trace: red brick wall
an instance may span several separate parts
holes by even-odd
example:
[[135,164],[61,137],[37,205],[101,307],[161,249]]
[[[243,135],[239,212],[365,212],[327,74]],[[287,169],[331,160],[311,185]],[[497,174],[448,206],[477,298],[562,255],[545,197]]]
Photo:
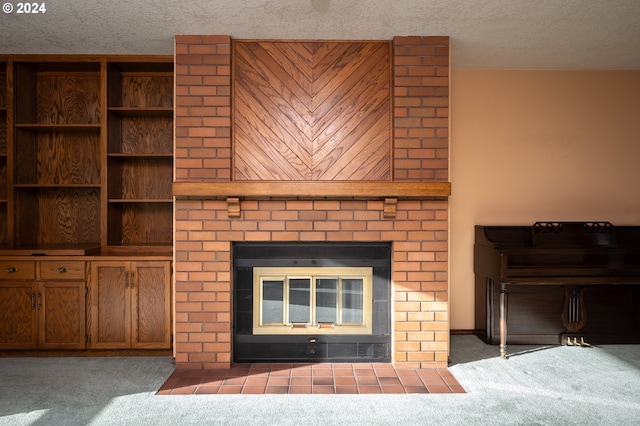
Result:
[[227,36],[212,36],[187,35],[175,37],[175,149],[174,156],[176,181],[229,180],[231,176],[231,38]]
[[[429,367],[446,367],[448,350],[448,201],[399,200],[396,219],[384,219],[382,200],[241,200],[241,218],[228,218],[226,201],[211,199],[177,199],[175,205],[175,323],[174,350],[177,368],[200,368],[229,367],[232,360],[231,246],[234,241],[393,241],[393,360],[398,366]],[[175,176],[177,181],[211,181],[231,179],[231,123],[230,116],[231,88],[231,39],[226,36],[176,36]],[[394,40],[395,172],[396,180],[448,180],[448,39],[440,37],[399,37]],[[436,75],[421,76],[423,67]]]
[[413,37],[396,37],[393,42],[394,54],[394,180],[427,180],[448,181],[448,124],[449,90],[449,37]]

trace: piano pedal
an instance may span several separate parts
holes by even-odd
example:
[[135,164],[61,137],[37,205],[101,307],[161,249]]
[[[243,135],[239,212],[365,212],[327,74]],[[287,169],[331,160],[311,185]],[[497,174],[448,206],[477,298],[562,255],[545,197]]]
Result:
[[585,347],[591,347],[592,345],[586,342],[585,343],[584,337],[581,337],[580,340],[580,346]]
[[566,341],[566,345],[569,346],[574,346],[574,344],[571,337],[567,337]]

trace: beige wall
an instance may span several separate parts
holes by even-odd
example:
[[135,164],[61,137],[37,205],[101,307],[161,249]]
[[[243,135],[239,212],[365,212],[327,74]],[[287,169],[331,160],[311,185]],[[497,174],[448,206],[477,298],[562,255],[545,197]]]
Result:
[[615,225],[640,224],[640,71],[524,71],[456,70],[451,75],[451,171],[452,195],[450,199],[451,225],[450,297],[452,330],[468,330],[474,328],[473,226],[477,224],[498,225],[514,224],[528,225],[538,221],[609,221]]

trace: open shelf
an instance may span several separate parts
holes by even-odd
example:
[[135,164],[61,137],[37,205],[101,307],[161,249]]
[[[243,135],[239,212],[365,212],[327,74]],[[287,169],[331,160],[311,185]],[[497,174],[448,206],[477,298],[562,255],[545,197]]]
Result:
[[165,157],[109,157],[109,186],[108,195],[109,199],[145,199],[149,200],[160,199],[171,199],[172,171],[172,159]]
[[126,114],[134,111],[139,112],[146,109],[148,113],[161,112],[165,115],[173,106],[173,63],[145,63],[113,62],[108,65],[108,108],[113,111],[118,111]]
[[[169,202],[157,203],[141,202],[110,202],[108,208],[109,226],[111,230],[108,243],[111,246],[132,246],[155,245],[171,245],[173,241],[173,227],[172,218],[173,204]],[[118,229],[122,232],[114,232]]]
[[172,220],[173,208],[171,190],[173,175],[173,63],[110,63],[108,67],[108,132],[107,153],[108,187],[108,246],[145,246],[152,245],[167,246],[172,244]]
[[49,185],[100,185],[100,172],[101,168],[100,151],[100,132],[72,132],[68,129],[64,131],[43,131],[34,132],[17,127],[15,137],[16,141],[15,154],[16,163],[21,166],[15,168],[15,181],[17,185],[26,184]]
[[110,113],[108,123],[109,132],[108,151],[109,154],[128,154],[132,155],[143,154],[156,154],[173,155],[173,121],[171,117],[153,115],[147,116],[123,116]]
[[101,148],[101,63],[97,61],[68,62],[64,61],[14,61],[13,73],[14,89],[14,123],[13,146],[14,176],[11,176],[13,191],[13,247],[35,247],[54,245],[100,244]]
[[15,246],[38,247],[42,245],[64,245],[87,244],[99,242],[100,228],[100,187],[34,187],[26,188],[16,187],[15,192]]
[[173,115],[173,62],[171,57],[52,55],[16,55],[10,60],[0,60],[0,245],[8,250],[23,248],[37,251],[39,247],[54,247],[58,250],[75,247],[98,247],[105,251],[130,249],[139,253],[138,245],[153,253],[155,245],[165,250],[172,245]]
[[100,124],[101,120],[100,97],[100,62],[67,63],[63,62],[48,63],[40,62],[20,62],[14,64],[14,78],[16,86],[16,95],[19,99],[15,108],[15,124],[20,125],[24,124],[61,125],[79,125]]

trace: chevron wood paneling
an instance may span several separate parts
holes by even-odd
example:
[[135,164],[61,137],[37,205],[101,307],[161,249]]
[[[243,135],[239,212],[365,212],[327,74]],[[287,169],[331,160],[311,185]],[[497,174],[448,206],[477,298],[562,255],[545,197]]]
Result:
[[239,180],[390,180],[391,131],[390,70],[391,44],[386,42],[320,42],[238,41],[234,43],[233,118],[234,179]]

